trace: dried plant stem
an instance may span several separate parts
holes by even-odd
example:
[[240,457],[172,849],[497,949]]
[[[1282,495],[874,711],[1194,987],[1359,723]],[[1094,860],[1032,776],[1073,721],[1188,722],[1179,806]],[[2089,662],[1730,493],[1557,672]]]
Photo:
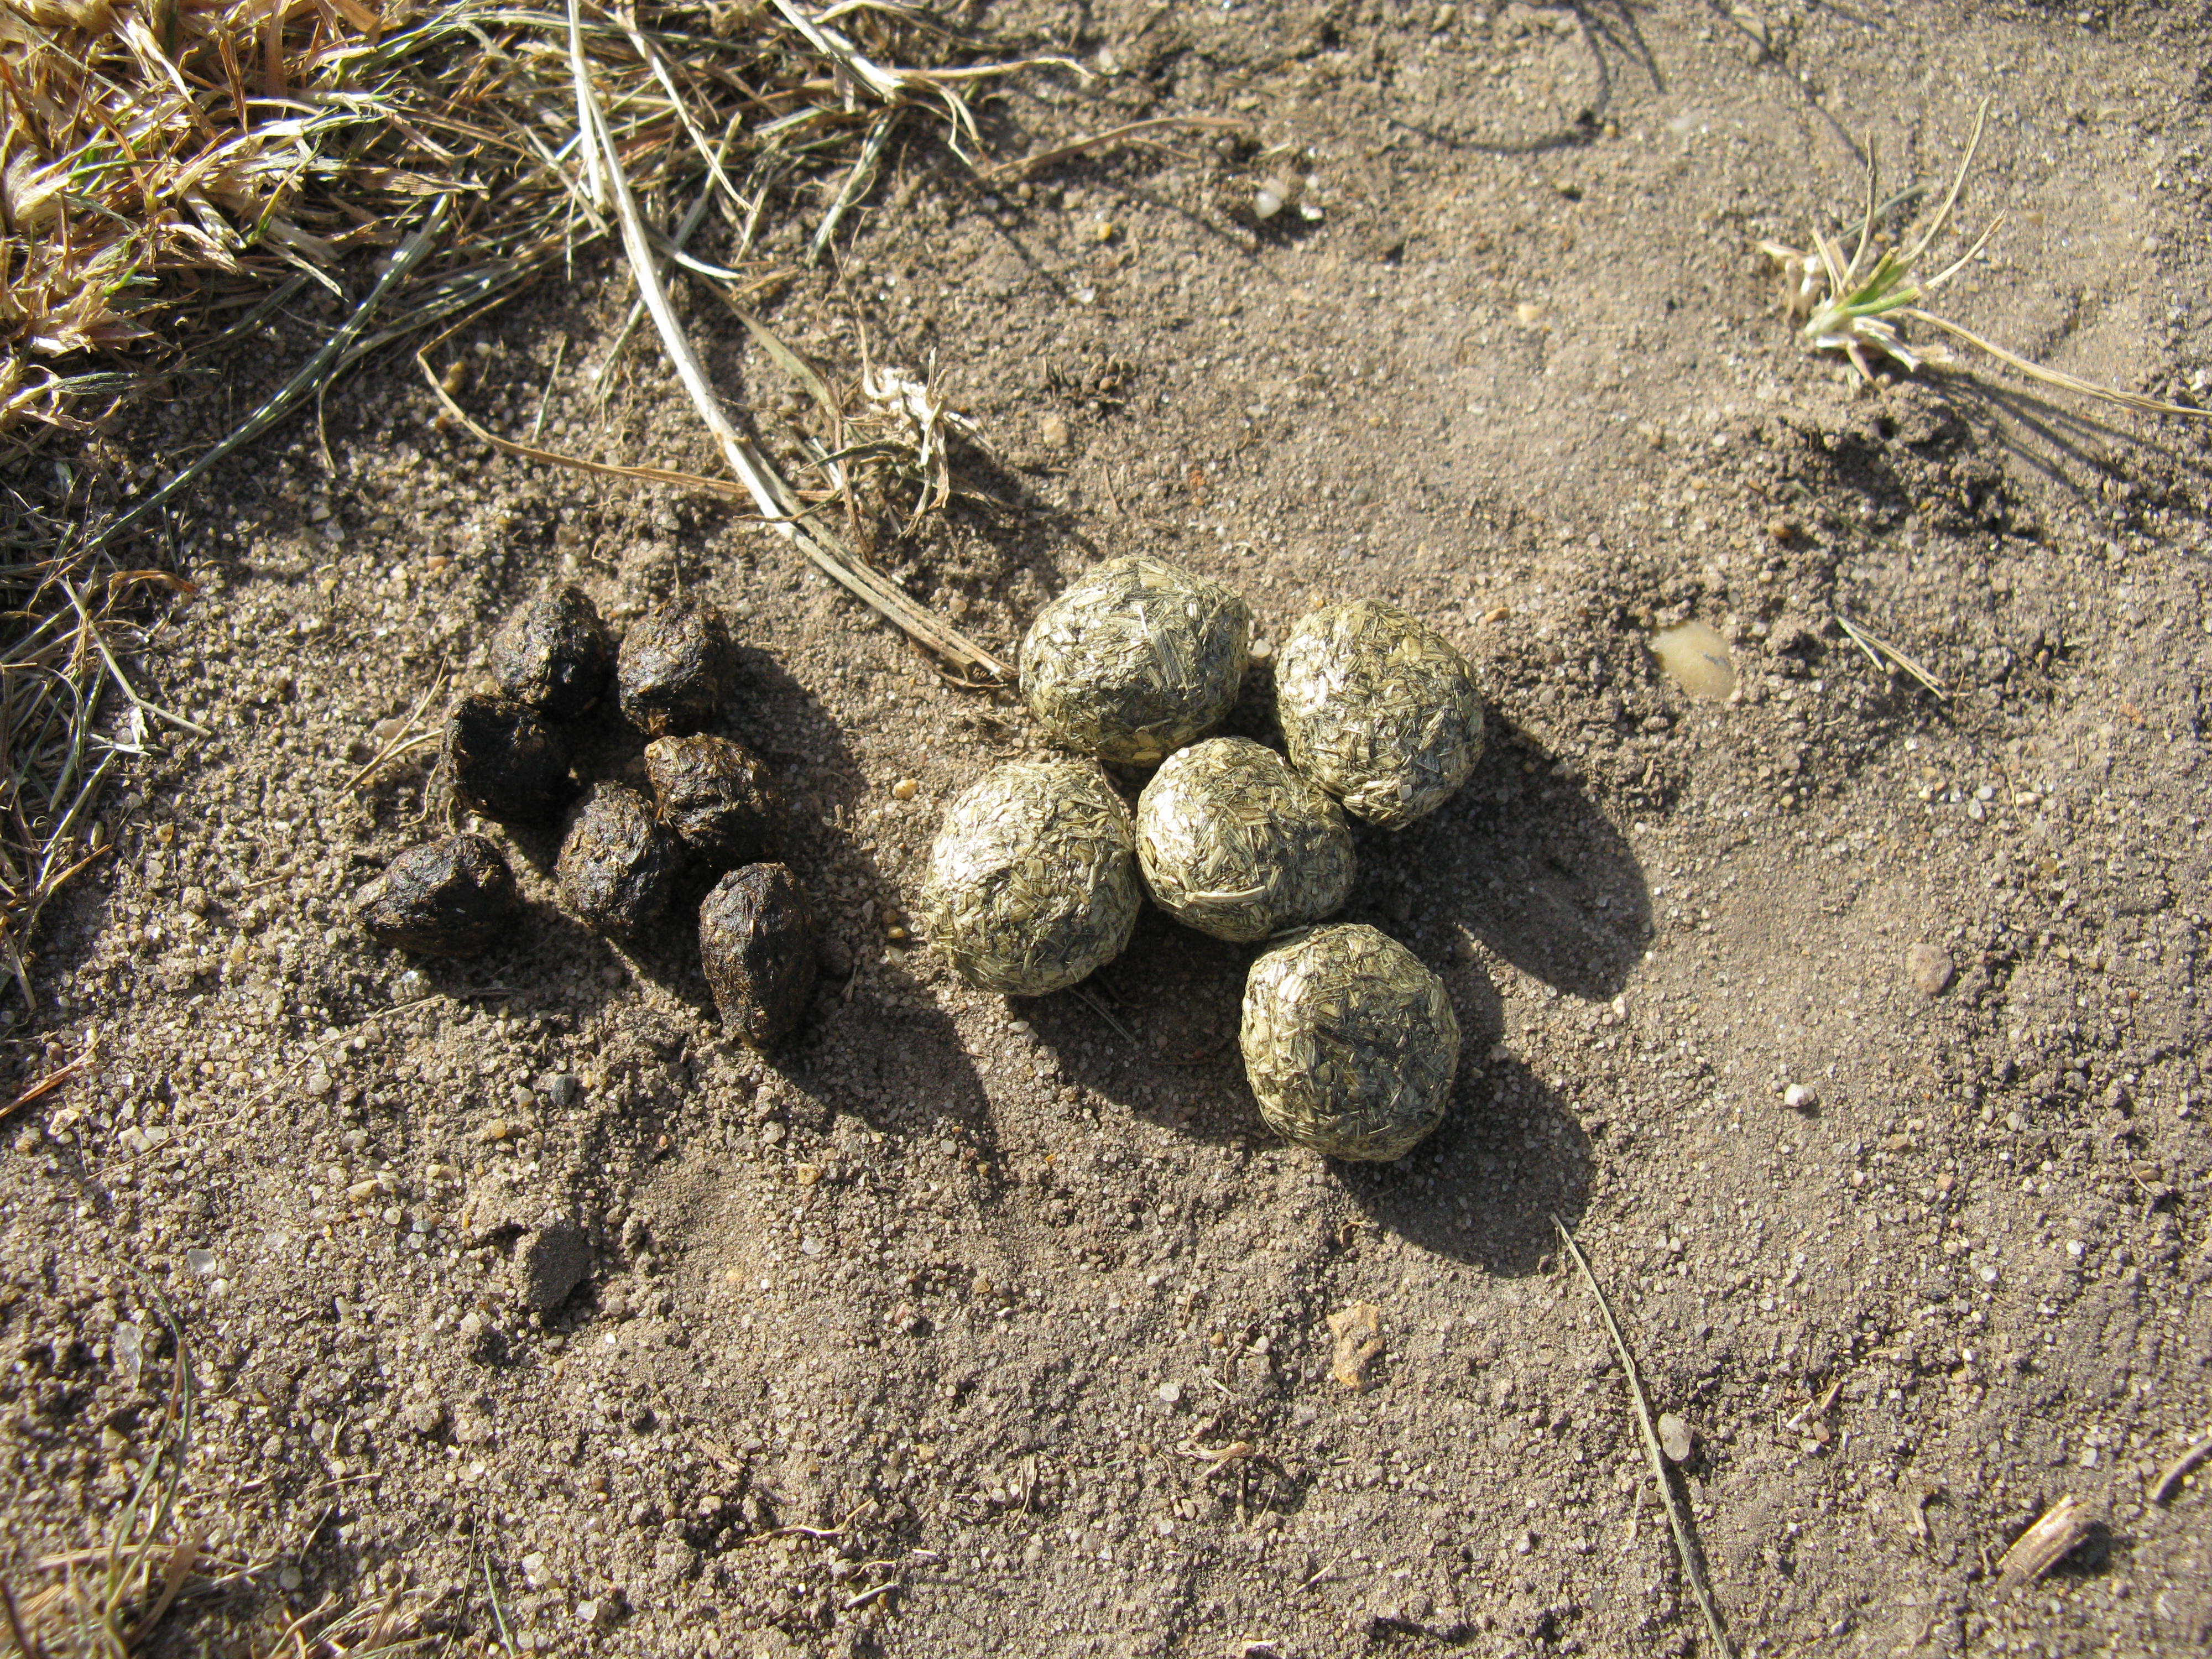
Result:
[[2149,1494],[2149,1501],[2154,1504],[2162,1505],[2169,1502],[2189,1475],[2212,1456],[2212,1434],[2207,1434],[2191,1445],[2167,1467]]
[[441,196],[434,200],[423,223],[403,243],[373,289],[349,318],[289,381],[226,437],[151,495],[114,520],[93,540],[94,549],[118,537],[147,516],[157,512],[229,454],[272,426],[311,392],[320,391],[346,351],[361,335],[386,297],[436,246],[451,198]]
[[898,626],[919,644],[963,667],[1002,681],[1012,678],[1012,668],[921,605],[884,575],[862,563],[830,534],[802,518],[799,504],[779,474],[731,422],[672,309],[612,136],[586,71],[581,51],[578,0],[569,0],[570,46],[574,69],[580,125],[587,149],[595,149],[611,208],[620,228],[625,252],[676,375],[734,474],[743,481],[769,525],[834,580]]
[[1674,1488],[1637,1365],[1591,1267],[1565,1224],[1554,1213],[1552,1218],[1562,1241],[1592,1295],[1628,1382],[1632,1405],[1650,1464],[1668,1517],[1679,1557],[1714,1642],[1724,1659],[1734,1659],[1735,1650],[1705,1577],[1703,1557],[1684,1505]]
[[1003,161],[981,171],[979,177],[985,181],[1024,178],[1041,169],[1073,157],[1159,131],[1179,131],[1250,133],[1255,130],[1250,122],[1238,118],[1211,117],[1163,117],[1135,121],[1063,143],[1025,157]]

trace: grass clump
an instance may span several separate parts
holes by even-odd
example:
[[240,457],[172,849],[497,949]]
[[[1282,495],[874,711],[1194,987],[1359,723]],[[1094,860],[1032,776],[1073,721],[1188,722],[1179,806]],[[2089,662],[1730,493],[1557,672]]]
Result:
[[1884,247],[1867,262],[1882,209],[1877,206],[1879,166],[1873,138],[1869,136],[1865,215],[1856,228],[1856,245],[1846,261],[1839,240],[1814,227],[1810,252],[1771,241],[1761,243],[1762,251],[1780,265],[1790,287],[1788,303],[1792,316],[1803,319],[1801,335],[1809,350],[1844,354],[1862,381],[1873,380],[1878,357],[1911,374],[1925,364],[1948,363],[1952,356],[1941,344],[1911,343],[1898,327],[1900,321],[1916,321],[1986,354],[2032,379],[2083,396],[2148,413],[2207,418],[2212,410],[2167,402],[2083,379],[2033,362],[1924,307],[1922,301],[1952,280],[1981,252],[2005,222],[2000,214],[1964,253],[1934,276],[1922,278],[1915,272],[1951,218],[1980,142],[1990,106],[1984,98],[1956,175],[1940,208],[1917,238],[1901,248]]

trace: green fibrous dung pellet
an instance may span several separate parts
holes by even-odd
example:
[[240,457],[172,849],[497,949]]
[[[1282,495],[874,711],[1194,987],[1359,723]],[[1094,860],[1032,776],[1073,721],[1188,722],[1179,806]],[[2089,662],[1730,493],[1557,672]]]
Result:
[[1072,761],[1003,764],[962,793],[948,810],[933,850],[921,911],[929,936],[963,980],[976,988],[1007,994],[1042,995],[1075,982],[1118,954],[1127,943],[1141,905],[1133,828],[1123,803],[1094,766]]
[[1057,744],[1110,763],[1148,766],[1211,732],[1235,705],[1247,663],[1251,625],[1249,608],[1238,594],[1218,582],[1150,557],[1131,556],[1109,561],[1073,586],[1040,611],[1023,642],[1019,666],[1022,691],[1032,714]]
[[1279,720],[1291,763],[1359,817],[1387,828],[1401,828],[1441,805],[1468,776],[1483,748],[1484,721],[1474,672],[1462,653],[1439,634],[1395,605],[1363,599],[1323,607],[1300,622],[1280,649],[1276,672]]
[[1139,797],[1135,822],[1142,873],[1156,902],[1179,921],[1218,938],[1233,941],[1260,940],[1288,927],[1319,921],[1341,906],[1354,880],[1355,856],[1351,833],[1338,804],[1272,750],[1244,738],[1215,738],[1180,750],[1163,763]]
[[1443,983],[1401,945],[1364,924],[1340,924],[1311,928],[1292,936],[1261,956],[1250,969],[1244,994],[1240,1038],[1249,1081],[1267,1124],[1287,1139],[1334,1158],[1383,1162],[1401,1158],[1438,1126],[1446,1107],[1458,1059],[1460,1032]]

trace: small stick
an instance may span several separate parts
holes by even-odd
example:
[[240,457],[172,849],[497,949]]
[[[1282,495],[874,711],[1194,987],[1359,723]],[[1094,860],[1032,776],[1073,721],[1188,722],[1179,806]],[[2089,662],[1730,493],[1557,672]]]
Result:
[[1668,1513],[1678,1554],[1713,1639],[1723,1659],[1735,1659],[1735,1650],[1725,1629],[1705,1576],[1689,1519],[1668,1476],[1665,1460],[1635,1361],[1589,1262],[1564,1222],[1554,1213],[1552,1218],[1565,1248],[1576,1263],[1595,1300],[1629,1384],[1632,1404],[1654,1476]]
[[4,1119],[22,1108],[35,1102],[81,1073],[90,1060],[90,1054],[80,1057],[46,1076],[0,1109],[0,1119]]
[[2160,1505],[2166,1504],[2179,1490],[2183,1480],[2212,1456],[2212,1434],[2207,1434],[2187,1449],[2166,1468],[2149,1494],[2150,1502]]
[[1893,665],[1904,671],[1939,699],[1948,698],[1948,690],[1940,679],[1896,647],[1838,613],[1836,621],[1881,672],[1888,672]]
[[443,689],[447,677],[443,672],[409,713],[399,731],[369,763],[348,782],[346,788],[354,788],[373,775],[388,762],[434,739],[435,734],[409,735],[424,711]]
[[1237,118],[1204,117],[1164,117],[1136,121],[1062,144],[1028,156],[999,163],[981,171],[977,176],[981,182],[991,182],[1007,176],[1022,177],[1046,166],[1155,131],[1171,130],[1244,132],[1253,131],[1252,123]]

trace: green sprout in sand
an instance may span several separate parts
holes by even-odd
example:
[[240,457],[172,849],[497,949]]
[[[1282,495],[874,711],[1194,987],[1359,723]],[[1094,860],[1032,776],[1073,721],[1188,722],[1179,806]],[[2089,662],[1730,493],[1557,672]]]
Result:
[[1961,257],[1924,282],[1914,275],[1916,267],[1949,222],[1982,136],[1989,103],[1982,101],[1964,157],[1942,204],[1919,237],[1902,250],[1885,247],[1868,264],[1876,222],[1890,202],[1877,208],[1878,165],[1869,136],[1866,214],[1856,228],[1857,245],[1846,262],[1839,240],[1814,228],[1811,252],[1770,241],[1761,250],[1779,264],[1789,283],[1790,314],[1805,319],[1801,334],[1810,351],[1844,353],[1862,381],[1873,381],[1877,356],[1912,374],[1924,363],[1948,363],[1952,356],[1941,344],[1909,343],[1897,325],[1903,319],[1917,322],[1984,352],[2034,380],[2080,394],[2146,412],[2208,418],[2212,410],[2178,404],[2093,382],[2033,362],[1925,308],[1920,303],[1973,261],[2005,221],[2001,214]]

